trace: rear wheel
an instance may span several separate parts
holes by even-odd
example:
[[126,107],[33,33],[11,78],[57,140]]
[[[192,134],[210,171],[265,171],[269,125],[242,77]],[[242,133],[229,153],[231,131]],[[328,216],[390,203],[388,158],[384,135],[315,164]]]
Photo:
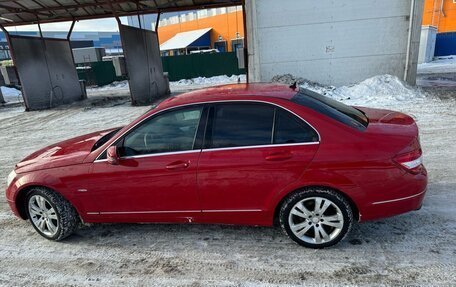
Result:
[[27,198],[26,207],[27,213],[32,225],[39,234],[48,239],[58,241],[63,239],[72,234],[77,228],[79,224],[79,217],[73,206],[59,194],[44,188],[33,188],[30,192]]
[[351,229],[353,221],[353,214],[350,205],[346,199],[338,193],[331,190],[318,188],[312,188],[293,193],[284,202],[280,211],[280,223],[283,230],[292,240],[303,246],[313,248],[322,248],[331,246],[337,243],[345,237]]

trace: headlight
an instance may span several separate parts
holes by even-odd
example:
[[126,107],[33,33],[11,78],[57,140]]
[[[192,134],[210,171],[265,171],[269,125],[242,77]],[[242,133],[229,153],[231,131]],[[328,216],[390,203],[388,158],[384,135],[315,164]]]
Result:
[[8,188],[16,176],[16,174],[14,170],[13,171],[12,170],[8,176],[7,181],[7,186]]

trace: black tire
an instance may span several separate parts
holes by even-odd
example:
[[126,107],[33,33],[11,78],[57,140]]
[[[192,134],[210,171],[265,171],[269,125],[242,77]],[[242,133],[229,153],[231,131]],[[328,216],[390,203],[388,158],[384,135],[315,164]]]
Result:
[[[73,233],[78,227],[80,223],[80,219],[78,214],[70,202],[69,202],[59,194],[48,189],[40,187],[36,187],[31,190],[28,194],[27,199],[25,205],[25,209],[27,213],[28,218],[36,231],[42,236],[47,239],[55,241],[59,241],[67,237]],[[29,206],[30,202],[34,196],[39,196],[43,197],[47,201],[45,205],[50,205],[55,211],[57,225],[57,229],[54,234],[51,235],[43,233],[32,218],[30,213]]]
[[[353,225],[353,213],[350,205],[346,198],[340,194],[332,190],[323,188],[309,188],[297,191],[289,195],[284,201],[280,209],[279,218],[280,224],[282,229],[287,236],[300,245],[311,248],[319,249],[334,245],[346,237]],[[326,208],[325,214],[319,214],[315,213],[316,201],[317,197],[323,199],[321,207],[324,206],[324,202],[330,202],[334,204]],[[318,243],[316,241],[316,237],[322,238],[323,234],[319,229],[323,229],[326,234],[330,235],[328,239]],[[304,212],[299,213],[301,206],[297,203],[310,205],[308,209]],[[290,219],[297,233],[304,232],[300,239],[292,230],[290,226]],[[328,216],[339,217],[334,222],[330,221],[324,222],[324,218],[331,218]],[[339,227],[333,227],[325,224],[337,224]],[[308,213],[307,211],[311,211],[310,216],[301,216]],[[312,206],[312,199],[314,203],[314,209],[310,210]],[[291,214],[292,210],[297,207],[293,212],[300,215]],[[343,222],[339,222],[342,214]],[[299,222],[295,223],[295,220],[302,220]],[[312,240],[312,233],[314,237]],[[303,226],[303,228],[299,230]]]

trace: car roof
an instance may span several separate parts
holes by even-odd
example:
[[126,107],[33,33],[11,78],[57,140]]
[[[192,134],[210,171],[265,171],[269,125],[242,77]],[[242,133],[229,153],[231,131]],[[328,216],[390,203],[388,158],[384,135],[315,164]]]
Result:
[[279,98],[289,100],[298,92],[285,84],[257,83],[241,84],[234,84],[218,86],[189,92],[172,97],[162,102],[159,106],[160,109],[175,106],[204,102],[217,101],[239,100],[252,99],[252,97],[263,97],[263,100],[268,97]]

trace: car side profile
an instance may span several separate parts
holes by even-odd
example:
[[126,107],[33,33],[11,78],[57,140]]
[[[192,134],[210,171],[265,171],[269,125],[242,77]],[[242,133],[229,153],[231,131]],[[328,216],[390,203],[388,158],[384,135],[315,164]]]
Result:
[[36,231],[47,239],[60,240],[72,234],[80,223],[136,222],[165,223],[202,223],[271,226],[277,223],[292,240],[305,247],[322,248],[336,244],[348,234],[353,223],[383,218],[419,209],[425,196],[427,181],[427,172],[423,165],[417,125],[410,116],[394,111],[348,106],[306,89],[296,90],[284,85],[268,84],[236,84],[191,92],[167,99],[125,127],[112,129],[81,136],[57,143],[33,153],[17,164],[9,176],[6,197],[13,212],[22,219],[29,219]]

